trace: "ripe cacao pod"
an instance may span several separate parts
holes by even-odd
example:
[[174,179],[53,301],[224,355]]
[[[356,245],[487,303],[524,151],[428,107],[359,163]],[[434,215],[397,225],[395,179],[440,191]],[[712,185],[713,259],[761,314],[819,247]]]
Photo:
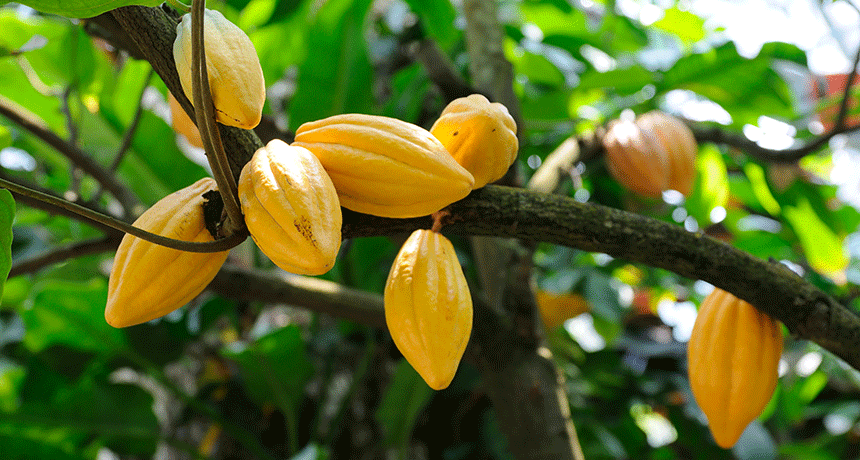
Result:
[[386,322],[395,344],[406,359],[432,389],[439,390],[446,388],[453,379],[470,337],[472,325],[472,302],[466,280],[452,244],[446,237],[430,230],[416,230],[406,241],[396,257],[388,277],[384,293],[384,303]]
[[311,275],[318,275],[329,271],[334,264],[341,242],[342,215],[337,193],[328,175],[317,158],[305,148],[288,145],[281,140],[275,139],[256,151],[253,157],[243,168],[238,185],[238,192],[247,227],[258,247],[279,267],[291,273]]
[[673,189],[687,196],[692,190],[696,173],[696,159],[698,148],[692,133],[686,125],[676,118],[657,111],[653,111],[639,117],[635,121],[619,120],[611,123],[603,140],[609,172],[624,186],[638,194],[649,197],[659,198],[664,190]]
[[[204,13],[204,35],[207,73],[217,121],[225,125],[248,129],[256,127],[260,122],[266,96],[264,79],[260,63],[255,49],[248,36],[237,26],[228,20],[218,11],[206,9]],[[185,95],[193,102],[192,89],[191,14],[185,14],[177,27],[177,36],[174,43],[173,52],[177,70]]]
[[472,188],[480,188],[503,177],[511,165],[516,159],[518,151],[517,127],[515,122],[505,106],[500,103],[490,103],[487,98],[479,94],[472,94],[455,100],[448,104],[430,130],[433,135],[439,139],[456,161],[471,173],[476,181]]
[[200,133],[195,124],[181,106],[171,92],[168,97],[171,114],[171,123],[175,132],[185,137],[189,144],[198,148],[204,148]]
[[442,144],[428,131],[414,124],[387,117],[358,114],[343,114],[316,121],[305,123],[298,128],[293,145],[305,147],[318,157],[334,183],[342,206],[355,211],[384,217],[405,218],[428,215],[468,195],[474,183],[474,177],[455,161]]
[[[108,296],[105,314],[106,322],[115,327],[126,327],[142,323],[163,316],[184,305],[199,294],[209,284],[225,261],[230,251],[203,253],[187,252],[165,247],[125,234],[117,250],[109,279]],[[203,209],[203,193],[217,188],[214,179],[204,178],[189,186],[163,198],[146,211],[134,222],[135,226],[163,236],[190,242],[205,242],[214,240],[205,225]]]
[[563,324],[567,319],[575,317],[590,310],[590,305],[586,299],[581,295],[576,293],[557,294],[538,289],[535,292],[535,298],[537,306],[543,322],[547,330],[551,331]]
[[777,322],[748,303],[723,290],[716,288],[701,304],[688,345],[688,368],[690,384],[694,397],[707,417],[710,429],[718,445],[724,448],[730,448],[735,444],[748,424],[758,416],[771,399],[778,380],[778,366],[783,347],[781,328]]

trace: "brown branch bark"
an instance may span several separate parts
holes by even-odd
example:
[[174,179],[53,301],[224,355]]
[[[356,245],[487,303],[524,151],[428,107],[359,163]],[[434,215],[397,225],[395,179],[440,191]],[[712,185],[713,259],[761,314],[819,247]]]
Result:
[[117,247],[122,237],[120,234],[113,234],[101,238],[77,242],[54,249],[43,254],[38,255],[31,258],[14,263],[8,276],[10,278],[23,274],[36,272],[47,266],[74,258],[92,254],[96,254],[113,250]]

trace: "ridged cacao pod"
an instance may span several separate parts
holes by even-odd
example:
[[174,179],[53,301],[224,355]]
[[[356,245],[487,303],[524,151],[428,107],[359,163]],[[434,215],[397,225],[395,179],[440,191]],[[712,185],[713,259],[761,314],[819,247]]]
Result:
[[535,292],[535,298],[539,311],[541,317],[546,329],[551,331],[560,326],[568,319],[575,317],[590,310],[590,304],[582,295],[575,293],[557,294],[538,289]]
[[[192,253],[169,248],[126,234],[117,249],[109,279],[108,294],[105,316],[108,323],[115,327],[126,327],[142,323],[163,316],[184,305],[198,295],[210,283],[226,260],[229,251],[210,253]],[[217,188],[214,179],[204,178],[189,186],[163,198],[146,211],[134,222],[135,226],[159,235],[189,242],[206,242],[214,240],[205,225],[203,209],[203,193]]]
[[414,124],[387,117],[358,114],[343,114],[304,124],[298,128],[293,145],[305,147],[318,157],[334,183],[342,206],[357,212],[392,218],[405,218],[429,215],[469,194],[474,183],[474,177],[455,161],[442,144],[428,131]]
[[416,230],[406,241],[397,255],[389,274],[384,293],[384,303],[386,322],[395,344],[406,359],[432,389],[439,390],[446,388],[453,379],[470,337],[472,325],[472,303],[466,280],[452,244],[446,237],[430,230]]
[[175,132],[182,135],[192,146],[199,148],[204,148],[201,137],[196,125],[191,119],[173,95],[170,92],[168,97],[171,113],[171,124]]
[[243,168],[238,185],[238,192],[247,227],[258,247],[279,267],[291,273],[311,275],[318,275],[329,271],[334,264],[341,242],[342,214],[337,194],[332,182],[319,161],[311,152],[301,147],[287,145],[283,141],[275,139],[256,151],[253,157]]
[[778,322],[758,310],[748,303],[723,290],[716,288],[701,304],[688,345],[688,368],[690,384],[694,397],[707,417],[710,429],[718,445],[724,448],[730,448],[735,444],[748,424],[758,417],[773,395],[778,379],[778,366],[783,347],[783,337]]
[[[237,26],[228,20],[218,11],[206,9],[204,13],[204,35],[207,73],[217,121],[225,125],[248,129],[256,127],[260,122],[266,96],[264,79],[260,63],[255,49],[248,36]],[[191,14],[185,14],[177,27],[177,36],[174,43],[173,52],[177,70],[185,95],[193,102],[192,89]]]
[[698,148],[691,131],[678,119],[657,111],[653,111],[639,117],[635,121],[619,120],[611,123],[603,140],[603,145],[606,151],[607,167],[610,172],[622,185],[640,195],[656,198],[660,197],[664,190],[673,189],[687,196],[692,190],[696,173],[696,159]]
[[456,161],[471,173],[476,181],[472,188],[480,188],[503,177],[511,165],[516,159],[518,151],[517,126],[506,107],[500,103],[490,103],[487,98],[479,94],[474,94],[469,96],[456,99],[447,105],[430,130],[433,135],[439,139]]

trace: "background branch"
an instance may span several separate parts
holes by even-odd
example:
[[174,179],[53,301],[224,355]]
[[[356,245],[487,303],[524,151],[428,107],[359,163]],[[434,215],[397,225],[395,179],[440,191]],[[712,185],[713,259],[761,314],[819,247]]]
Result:
[[10,278],[23,274],[36,272],[47,266],[74,258],[94,254],[115,250],[122,238],[121,234],[112,234],[101,238],[94,239],[77,242],[56,248],[28,259],[15,262],[11,268],[9,275]]
[[0,95],[0,114],[37,137],[65,156],[76,166],[91,176],[113,195],[121,204],[126,214],[130,214],[141,203],[134,193],[118,180],[118,178],[96,162],[86,153],[77,147],[64,140],[48,129],[35,117]]

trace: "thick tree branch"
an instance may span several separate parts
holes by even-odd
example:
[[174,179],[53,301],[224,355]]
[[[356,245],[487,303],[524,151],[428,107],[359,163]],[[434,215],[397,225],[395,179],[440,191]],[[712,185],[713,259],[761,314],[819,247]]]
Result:
[[851,70],[846,81],[842,96],[838,113],[834,125],[834,130],[844,129],[851,97],[853,82],[857,74],[857,68],[860,63],[860,45],[858,47],[853,60]]
[[0,96],[0,114],[37,137],[65,156],[76,166],[91,176],[115,196],[128,215],[140,202],[135,194],[118,180],[118,178],[96,162],[82,150],[64,140],[48,129],[34,117],[8,100]]

